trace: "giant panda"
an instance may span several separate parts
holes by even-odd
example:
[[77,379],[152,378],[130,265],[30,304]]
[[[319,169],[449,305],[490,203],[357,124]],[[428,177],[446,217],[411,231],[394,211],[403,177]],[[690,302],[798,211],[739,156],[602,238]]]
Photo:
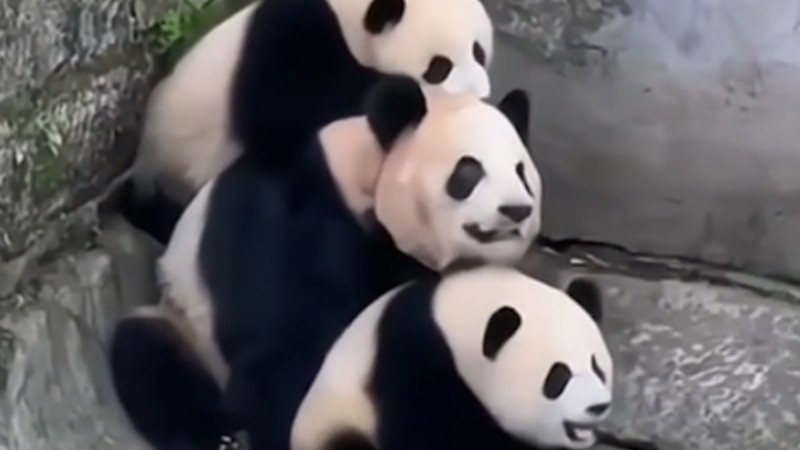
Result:
[[[613,363],[598,324],[602,315],[601,298],[595,285],[585,277],[573,281],[562,291],[505,266],[485,266],[412,281],[391,290],[367,307],[343,332],[327,354],[311,386],[299,402],[294,417],[274,417],[272,404],[264,403],[260,417],[263,423],[251,429],[272,431],[271,421],[291,421],[291,450],[430,450],[453,449],[463,450],[584,449],[596,444],[596,428],[611,410]],[[256,448],[270,448],[258,446],[259,431],[250,433]],[[282,379],[272,388],[282,392]],[[296,397],[281,401],[298,404]]]
[[464,265],[485,263],[514,264],[523,256],[541,227],[541,180],[525,144],[528,124],[528,101],[524,91],[513,90],[495,107],[472,95],[437,94],[426,98],[417,82],[409,77],[389,77],[373,89],[366,107],[367,115],[338,120],[325,127],[311,140],[304,171],[289,178],[263,176],[257,167],[236,162],[200,189],[178,222],[175,233],[159,263],[164,289],[162,304],[138,311],[117,326],[111,343],[111,362],[117,394],[136,427],[158,450],[175,449],[188,442],[200,449],[215,448],[219,437],[240,427],[225,416],[219,386],[231,385],[233,412],[248,394],[250,375],[259,370],[249,363],[273,357],[279,360],[286,350],[302,356],[293,375],[300,384],[310,381],[329,344],[365,305],[391,287],[416,277]]
[[[612,407],[613,362],[598,324],[602,317],[602,299],[596,284],[587,278],[573,278],[562,291],[508,267],[485,266],[412,281],[395,288],[368,306],[346,329],[331,348],[313,382],[300,401],[293,393],[282,394],[285,380],[266,378],[276,394],[269,401],[297,405],[294,416],[275,414],[271,403],[253,402],[261,405],[257,423],[252,425],[251,440],[257,448],[287,448],[291,450],[496,450],[587,449],[599,442],[632,449],[657,449],[644,441],[620,438],[599,429]],[[275,422],[291,421],[290,446],[260,446],[261,432],[274,432]]]
[[[181,212],[200,187],[239,156],[244,146],[253,150],[256,160],[277,163],[266,165],[282,171],[279,163],[295,153],[305,139],[320,127],[336,119],[360,113],[361,100],[369,88],[386,73],[411,75],[427,88],[489,95],[490,85],[487,70],[493,54],[493,26],[480,0],[269,0],[249,5],[210,31],[190,51],[150,95],[141,143],[127,184],[122,207],[129,220],[165,244]],[[274,151],[275,142],[282,142],[284,150]]]

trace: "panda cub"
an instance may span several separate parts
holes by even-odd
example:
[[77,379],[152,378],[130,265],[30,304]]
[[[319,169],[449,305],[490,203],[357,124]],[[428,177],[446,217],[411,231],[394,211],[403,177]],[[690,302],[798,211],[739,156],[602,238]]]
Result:
[[111,360],[117,394],[136,427],[158,449],[181,448],[177,443],[191,442],[198,448],[212,448],[219,436],[238,428],[224,414],[219,386],[231,386],[231,401],[247,427],[257,408],[250,409],[249,400],[259,398],[259,380],[266,376],[287,378],[286,389],[278,389],[279,400],[256,403],[296,406],[333,341],[366,305],[394,285],[468,262],[514,264],[521,259],[541,227],[541,180],[524,142],[528,124],[528,99],[523,91],[512,91],[495,107],[471,95],[432,95],[427,101],[418,83],[410,77],[389,77],[372,90],[365,115],[339,120],[321,129],[310,141],[302,171],[288,178],[266,176],[255,166],[236,162],[200,190],[184,213],[159,264],[165,293],[161,305],[140,310],[119,324],[112,339]]
[[597,443],[597,426],[608,416],[612,399],[613,363],[598,324],[601,302],[596,286],[586,279],[578,279],[563,292],[507,267],[483,267],[416,281],[395,288],[368,306],[336,341],[299,408],[291,430],[291,450],[487,450],[586,449]]
[[123,206],[128,220],[166,244],[182,211],[201,186],[238,158],[243,148],[266,168],[286,171],[281,162],[291,161],[310,135],[330,121],[362,113],[361,101],[367,91],[386,74],[401,74],[413,77],[427,89],[488,95],[490,90],[487,68],[493,55],[493,27],[485,9],[479,0],[269,0],[252,4],[223,22],[199,41],[152,93],[145,118],[144,133]]

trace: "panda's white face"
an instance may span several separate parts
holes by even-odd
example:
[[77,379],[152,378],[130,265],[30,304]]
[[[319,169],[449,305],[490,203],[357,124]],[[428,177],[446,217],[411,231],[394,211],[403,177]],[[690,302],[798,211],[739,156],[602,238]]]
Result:
[[[609,414],[612,397],[612,374],[611,359],[599,330],[587,316],[570,318],[568,323],[557,312],[543,317],[529,317],[524,310],[506,306],[497,310],[493,316],[494,321],[500,315],[511,317],[518,314],[519,328],[494,355],[486,356],[491,363],[488,369],[489,376],[484,401],[501,426],[511,434],[524,441],[543,448],[586,449],[596,444],[596,428]],[[491,319],[487,325],[487,337],[500,332],[493,330]],[[529,298],[529,302],[536,302],[540,298]],[[568,297],[562,302],[573,304]]]
[[607,416],[611,403],[611,392],[607,380],[608,374],[600,366],[597,355],[587,355],[589,361],[577,367],[569,365],[562,361],[556,361],[551,365],[543,382],[537,411],[524,419],[527,425],[517,429],[515,433],[540,446],[576,449],[584,449],[596,444],[596,426]]
[[481,277],[473,274],[443,288],[443,298],[453,298],[452,302],[440,301],[436,307],[437,320],[452,350],[459,374],[500,426],[511,435],[524,442],[542,448],[587,449],[596,443],[596,428],[609,414],[612,397],[612,361],[599,327],[579,304],[563,292],[509,269],[485,268]]
[[493,51],[493,30],[490,18],[479,0],[374,0],[372,8],[384,11],[383,19],[392,18],[371,39],[371,50],[375,68],[383,72],[412,76],[427,90],[435,92],[440,89],[452,94],[473,94],[485,99],[491,92],[488,70]]
[[386,158],[378,184],[375,204],[378,217],[393,237],[398,248],[437,271],[462,261],[514,265],[524,256],[541,227],[541,208],[542,188],[539,174],[524,143],[515,123],[523,130],[527,128],[527,110],[518,117],[500,111],[507,100],[494,107],[471,96],[449,96],[436,95],[428,97],[428,112],[416,130]]
[[475,259],[492,263],[513,264],[522,257],[541,228],[541,182],[539,174],[519,136],[507,118],[495,108],[464,108],[452,115],[450,125],[454,131],[450,136],[450,141],[440,143],[451,147],[448,164],[440,165],[441,174],[434,170],[421,170],[426,198],[423,203],[431,205],[430,219],[439,240],[450,245],[446,252],[451,259]]
[[[596,427],[607,417],[611,403],[611,360],[601,337],[585,324],[560,322],[557,316],[538,318],[524,317],[524,312],[510,307],[503,307],[495,312],[493,320],[502,315],[510,316],[519,315],[519,330],[505,342],[495,355],[487,355],[487,377],[484,381],[483,401],[501,426],[511,434],[528,443],[545,448],[587,449],[596,443]],[[542,323],[550,320],[570,328],[556,329]],[[491,329],[491,319],[487,326],[487,336],[498,332]],[[538,298],[530,298],[531,303]]]

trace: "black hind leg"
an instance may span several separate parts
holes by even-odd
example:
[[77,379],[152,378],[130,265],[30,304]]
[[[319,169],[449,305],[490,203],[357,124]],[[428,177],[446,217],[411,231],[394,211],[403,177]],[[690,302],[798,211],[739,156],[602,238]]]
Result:
[[237,429],[225,410],[221,391],[213,378],[181,341],[181,337],[169,321],[158,317],[130,317],[119,323],[112,338],[111,349],[111,367],[114,385],[119,399],[136,429],[158,450],[217,450],[224,441],[223,436],[232,436]]
[[167,245],[176,226],[186,206],[170,198],[157,184],[150,193],[139,192],[131,179],[127,179],[122,186],[120,194],[120,210],[123,216],[133,225],[151,236],[162,245]]

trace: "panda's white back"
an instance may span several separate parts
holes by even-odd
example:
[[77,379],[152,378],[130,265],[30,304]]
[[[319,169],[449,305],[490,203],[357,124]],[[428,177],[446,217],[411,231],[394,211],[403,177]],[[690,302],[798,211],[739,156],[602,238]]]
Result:
[[[175,191],[189,189],[192,195],[206,182],[215,176],[239,154],[238,146],[229,138],[229,93],[235,68],[239,58],[247,26],[256,6],[257,1],[241,10],[214,28],[194,45],[175,67],[170,75],[163,79],[150,95],[144,129],[134,176],[147,179],[155,175],[171,195],[179,199],[188,200],[185,193]],[[187,185],[174,188],[173,183]]]

